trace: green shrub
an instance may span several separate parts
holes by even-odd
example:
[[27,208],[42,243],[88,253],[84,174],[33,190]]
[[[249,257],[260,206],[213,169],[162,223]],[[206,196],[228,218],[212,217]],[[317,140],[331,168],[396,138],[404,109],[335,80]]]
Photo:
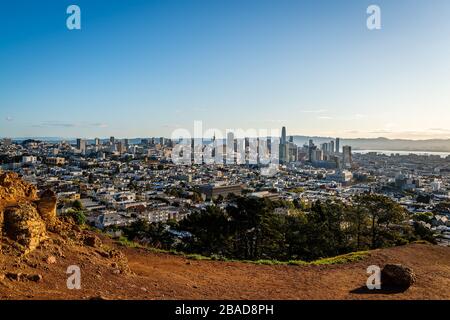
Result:
[[85,224],[86,222],[86,217],[83,211],[76,210],[72,209],[69,209],[66,213],[61,216],[64,218],[68,218],[73,220],[76,224],[80,226]]

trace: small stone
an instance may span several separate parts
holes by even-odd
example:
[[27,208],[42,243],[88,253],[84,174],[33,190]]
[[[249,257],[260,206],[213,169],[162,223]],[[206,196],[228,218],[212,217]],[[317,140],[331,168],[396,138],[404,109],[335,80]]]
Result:
[[22,274],[20,273],[12,273],[10,272],[6,274],[6,276],[9,280],[14,281],[20,281],[22,277]]
[[34,274],[32,275],[27,275],[26,278],[27,280],[35,282],[41,282],[43,278],[42,275],[38,274]]
[[55,256],[48,256],[46,260],[47,264],[54,264],[56,263],[56,259]]
[[109,258],[109,253],[105,251],[96,250],[98,251],[96,251],[101,257],[108,258]]
[[84,244],[88,246],[94,247],[96,248],[101,247],[102,243],[101,241],[97,236],[93,235],[94,236],[86,236],[84,239]]

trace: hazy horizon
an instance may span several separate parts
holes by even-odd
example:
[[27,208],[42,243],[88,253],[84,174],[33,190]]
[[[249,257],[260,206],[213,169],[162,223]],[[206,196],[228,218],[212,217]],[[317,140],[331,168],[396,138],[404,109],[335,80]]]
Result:
[[[49,141],[53,139],[58,140],[74,140],[78,139],[89,140],[93,140],[97,139],[104,140],[109,140],[111,136],[117,139],[131,139],[129,140],[137,139],[160,138],[160,137],[169,139],[172,137],[163,135],[145,136],[116,136],[111,135],[107,136],[89,136],[91,137],[81,136],[64,137],[60,136],[20,136],[16,137],[4,136],[0,136],[0,139],[8,139],[17,140],[34,139],[38,140],[41,139]],[[391,140],[389,141],[397,140],[401,140],[410,141],[414,142],[435,140],[446,141],[450,141],[450,138],[437,138],[415,139],[390,138],[384,137],[356,137],[352,138],[339,136],[339,137],[324,136],[310,135],[300,135],[296,134],[294,135],[288,134],[287,136],[310,138],[327,139],[334,139],[339,138],[342,140]],[[203,139],[207,140],[211,138],[204,136],[206,137],[193,137],[196,139]],[[249,138],[253,138],[255,136],[248,136]],[[277,137],[275,136],[266,136],[269,137]],[[222,138],[226,140],[226,137]]]

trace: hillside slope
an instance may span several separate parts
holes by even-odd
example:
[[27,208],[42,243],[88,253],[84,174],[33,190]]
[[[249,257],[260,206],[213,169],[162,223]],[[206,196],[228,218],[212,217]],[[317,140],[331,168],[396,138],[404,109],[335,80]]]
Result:
[[[108,299],[450,299],[450,248],[429,245],[416,244],[406,246],[372,251],[366,259],[353,263],[338,265],[306,266],[271,266],[232,262],[206,261],[190,260],[180,256],[150,252],[144,249],[125,248],[124,251],[131,273],[118,273],[109,260],[98,254],[96,250],[81,246],[73,246],[65,250],[64,257],[58,257],[56,263],[49,265],[44,262],[32,265],[23,261],[19,264],[5,263],[3,269],[42,274],[43,280],[37,283],[12,281],[6,278],[0,281],[0,299],[89,299],[97,297]],[[366,270],[367,266],[374,264],[382,266],[387,263],[400,263],[412,267],[418,278],[417,283],[404,292],[369,292],[363,288],[367,279]],[[81,265],[82,275],[82,290],[69,290],[66,286],[66,267],[71,264]],[[31,261],[44,261],[48,255],[44,250],[36,250],[27,259]],[[115,246],[105,239],[108,247]]]

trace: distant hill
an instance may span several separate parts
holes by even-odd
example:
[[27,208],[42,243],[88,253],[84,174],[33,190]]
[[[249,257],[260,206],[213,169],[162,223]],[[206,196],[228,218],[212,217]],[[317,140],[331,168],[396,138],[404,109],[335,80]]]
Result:
[[[418,140],[396,139],[391,139],[380,137],[378,138],[367,138],[345,139],[341,139],[340,145],[350,145],[355,150],[381,150],[404,151],[418,151],[441,152],[450,152],[450,139],[438,139]],[[312,139],[316,145],[333,140],[336,138],[328,137],[320,137],[294,136],[294,142],[299,145],[307,144],[310,138]]]
[[[419,140],[397,139],[390,139],[382,137],[377,138],[365,138],[345,139],[341,138],[341,147],[344,145],[348,145],[352,146],[353,150],[379,150],[402,151],[443,152],[450,152],[450,139],[437,139]],[[321,143],[328,142],[335,139],[334,137],[304,136],[294,135],[294,142],[300,146],[308,143],[309,139],[312,139],[316,145],[320,145]],[[12,139],[17,142],[20,142],[27,139],[33,139],[42,141],[53,142],[66,141],[73,144],[77,142],[75,138],[49,137],[22,137]],[[142,138],[130,138],[128,143],[135,144],[139,144]],[[94,143],[94,139],[87,139],[88,143],[90,144]],[[102,142],[110,140],[106,138],[101,138]],[[208,142],[208,139],[204,139],[204,142]],[[120,138],[115,139],[120,140]]]

